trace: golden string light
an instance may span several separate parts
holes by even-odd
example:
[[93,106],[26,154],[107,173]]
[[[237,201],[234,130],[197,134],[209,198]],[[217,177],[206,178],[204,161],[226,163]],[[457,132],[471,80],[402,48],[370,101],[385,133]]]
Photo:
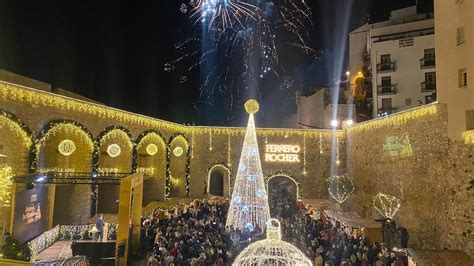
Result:
[[437,114],[439,111],[439,106],[435,103],[431,103],[433,104],[424,105],[420,107],[401,112],[387,116],[356,124],[348,128],[347,127],[347,132],[355,132],[366,131],[384,127],[390,127],[396,124],[404,124],[410,121],[416,120],[418,118]]
[[336,138],[336,165],[340,165],[341,164],[340,157],[340,151],[339,140],[340,139]]
[[209,150],[212,151],[213,150],[212,137],[212,133],[213,132],[209,131]]
[[323,142],[322,138],[322,134],[320,131],[319,136],[319,153],[322,154],[323,154],[323,145],[322,140]]
[[5,116],[0,116],[0,129],[4,129],[11,132],[15,133],[18,138],[22,140],[25,145],[29,148],[30,148],[32,144],[32,140],[31,139],[25,131],[24,129],[19,126],[16,122]]
[[9,207],[11,203],[11,187],[13,183],[11,178],[12,176],[12,168],[4,164],[0,164],[0,207]]
[[195,140],[195,134],[193,130],[192,132],[191,147],[191,156],[192,160],[194,158],[194,154]]
[[474,130],[471,130],[463,132],[463,134],[462,134],[465,144],[474,144]]
[[228,135],[227,146],[227,166],[230,168],[232,166],[231,159],[231,140],[230,135]]
[[303,175],[306,175],[307,174],[306,169],[306,137],[307,136],[303,135]]
[[74,99],[68,97],[21,86],[14,85],[4,82],[0,82],[0,95],[5,101],[24,102],[29,104],[51,108],[52,107],[65,111],[85,114],[107,119],[112,119],[121,123],[125,122],[151,128],[156,128],[170,130],[174,132],[184,132],[186,127],[185,126],[161,120],[108,107],[97,104]]
[[[126,132],[121,129],[114,129],[110,131],[104,136],[102,138],[100,141],[100,146],[101,146],[109,141],[126,140],[124,141],[130,151],[131,149],[132,151],[133,145],[130,139],[130,138]],[[110,147],[110,146],[111,145],[107,146]]]

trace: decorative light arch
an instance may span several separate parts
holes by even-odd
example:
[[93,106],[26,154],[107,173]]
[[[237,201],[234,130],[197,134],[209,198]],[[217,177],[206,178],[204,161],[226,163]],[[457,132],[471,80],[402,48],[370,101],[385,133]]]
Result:
[[[229,167],[226,164],[222,163],[217,163],[208,168],[206,174],[205,193],[208,194],[210,193],[210,182],[211,174],[214,168],[221,168],[227,171],[228,175],[227,182],[229,195],[227,196],[230,196],[231,186],[231,180],[230,182],[231,176],[231,171]],[[224,197],[226,196],[224,192]]]
[[173,144],[176,140],[181,139],[183,140],[186,146],[185,148],[186,150],[186,165],[185,169],[186,191],[186,196],[189,196],[190,188],[190,162],[191,148],[190,143],[186,136],[184,134],[180,133],[174,133],[170,138],[168,142],[167,156],[166,169],[166,199],[170,199],[171,185],[171,172],[170,168],[171,160],[170,161],[171,155],[171,151]]
[[138,166],[138,162],[137,160],[138,156],[138,152],[141,147],[143,143],[146,139],[151,138],[153,139],[152,143],[157,144],[163,148],[166,155],[168,152],[168,146],[167,146],[165,138],[163,137],[161,133],[155,130],[149,130],[144,132],[139,135],[135,142],[136,143],[135,147],[133,151],[133,159],[134,157],[132,168],[132,172],[136,172]]
[[286,177],[295,183],[297,191],[296,192],[297,200],[300,200],[301,198],[301,189],[300,184],[296,178],[291,174],[287,172],[283,171],[279,171],[275,172],[265,178],[265,182],[267,191],[268,194],[269,190],[269,181],[275,177],[281,176]]
[[94,174],[97,174],[99,169],[99,163],[100,149],[105,141],[112,137],[118,137],[125,138],[129,147],[132,152],[132,167],[134,161],[136,161],[133,150],[134,150],[135,144],[132,139],[131,135],[128,129],[120,126],[108,126],[105,130],[101,132],[95,140],[94,143],[95,148],[93,156],[93,170]]
[[[37,171],[39,155],[41,147],[43,146],[47,138],[55,134],[60,130],[64,130],[72,132],[79,135],[89,146],[89,147],[93,153],[94,149],[94,139],[92,134],[89,129],[80,123],[72,120],[53,120],[44,126],[40,132],[38,133],[33,145],[31,146],[30,153],[30,164],[29,171],[31,175]],[[92,154],[92,158],[94,157]]]

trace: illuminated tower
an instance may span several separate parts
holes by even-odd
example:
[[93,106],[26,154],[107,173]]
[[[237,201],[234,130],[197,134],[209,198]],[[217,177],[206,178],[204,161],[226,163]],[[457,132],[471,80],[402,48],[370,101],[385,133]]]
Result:
[[253,230],[257,225],[263,230],[270,216],[267,193],[265,188],[261,165],[258,145],[255,128],[254,115],[259,109],[259,105],[257,101],[253,100],[248,100],[245,105],[245,109],[249,114],[249,118],[237,173],[235,181],[229,210],[226,225],[241,229],[245,227]]

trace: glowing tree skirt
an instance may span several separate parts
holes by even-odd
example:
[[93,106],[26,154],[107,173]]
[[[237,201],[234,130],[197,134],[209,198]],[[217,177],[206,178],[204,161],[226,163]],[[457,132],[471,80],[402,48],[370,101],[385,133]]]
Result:
[[379,214],[386,218],[393,219],[393,218],[398,211],[401,205],[400,199],[397,198],[393,196],[381,193],[379,193],[374,197],[373,204],[374,208],[379,212]]
[[246,104],[246,108],[250,115],[244,141],[238,169],[227,219],[226,226],[232,226],[235,228],[248,228],[252,230],[258,225],[263,230],[270,216],[267,194],[264,184],[256,133],[253,113],[258,112],[258,107],[249,108]]
[[306,255],[297,248],[289,243],[281,240],[281,232],[279,220],[272,219],[267,226],[267,238],[256,242],[250,245],[241,252],[235,260],[233,264],[234,266],[245,265],[251,266],[256,265],[292,265],[311,266],[312,262],[306,256]]

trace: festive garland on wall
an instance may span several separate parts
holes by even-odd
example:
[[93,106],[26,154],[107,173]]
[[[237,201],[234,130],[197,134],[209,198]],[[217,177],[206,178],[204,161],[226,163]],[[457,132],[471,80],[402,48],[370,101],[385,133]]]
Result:
[[278,171],[274,172],[270,175],[266,176],[264,181],[267,189],[267,193],[269,193],[268,190],[268,184],[270,179],[277,176],[283,176],[287,177],[291,179],[295,182],[297,189],[297,200],[300,200],[302,197],[302,190],[303,190],[300,182],[299,179],[290,173],[285,171]]
[[[162,142],[163,146],[165,149],[165,154],[169,153],[168,152],[168,146],[166,145],[166,141],[164,137],[163,137],[161,133],[155,130],[147,130],[139,135],[135,142],[137,144],[133,146],[136,148],[133,151],[133,158],[138,158],[138,150],[140,145],[145,138],[146,137],[150,134],[156,134]],[[138,167],[138,160],[134,160],[132,163],[132,172],[136,172],[136,171]]]
[[23,140],[29,149],[34,142],[33,133],[29,127],[20,119],[14,114],[10,112],[0,108],[0,116],[5,118],[13,122],[19,127],[18,130],[23,132],[19,132],[19,134],[24,133]]
[[186,163],[185,170],[186,192],[186,197],[188,197],[190,192],[190,174],[191,150],[191,146],[189,141],[185,135],[181,133],[174,133],[170,138],[168,144],[166,163],[166,185],[165,194],[166,192],[165,198],[166,200],[170,199],[171,189],[171,178],[172,178],[170,166],[171,166],[171,151],[174,140],[180,137],[184,139],[186,143]]
[[92,134],[89,129],[80,123],[76,121],[70,120],[54,120],[46,124],[38,134],[34,140],[34,142],[30,149],[29,158],[29,173],[32,174],[36,173],[38,169],[38,162],[40,150],[47,135],[58,126],[65,125],[71,125],[76,127],[83,131],[94,146],[94,139]]
[[206,191],[208,191],[208,185],[209,181],[207,180],[211,177],[209,175],[212,169],[217,166],[220,166],[224,168],[228,171],[229,175],[229,177],[228,175],[230,185],[229,188],[229,192],[231,196],[232,190],[232,185],[231,180],[232,174],[232,170],[226,163],[222,162],[217,162],[212,164],[211,165],[211,166],[207,168],[205,175],[204,184],[204,194],[210,194]]
[[115,126],[110,126],[100,133],[94,141],[94,150],[92,158],[93,163],[92,164],[92,178],[94,182],[91,186],[91,218],[97,214],[98,202],[98,192],[97,179],[99,175],[99,171],[100,151],[101,145],[104,140],[104,138],[112,132],[118,130],[124,133],[128,137],[128,141],[132,144],[132,166],[137,159],[136,153],[134,151],[136,146],[128,129],[121,126],[117,126],[113,125]]

